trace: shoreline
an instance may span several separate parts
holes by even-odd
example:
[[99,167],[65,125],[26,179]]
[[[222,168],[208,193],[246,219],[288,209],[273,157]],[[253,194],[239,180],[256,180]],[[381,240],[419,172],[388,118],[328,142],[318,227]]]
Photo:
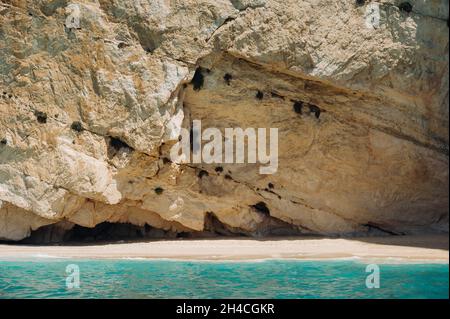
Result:
[[271,260],[317,260],[321,261],[332,260],[351,260],[369,261],[381,263],[449,263],[449,239],[448,235],[402,236],[335,239],[314,237],[300,238],[269,238],[260,240],[235,238],[167,240],[123,243],[122,242],[88,245],[71,245],[43,246],[4,244],[0,244],[0,260],[59,259],[105,259],[128,260],[159,260],[194,261],[228,261],[241,262]]

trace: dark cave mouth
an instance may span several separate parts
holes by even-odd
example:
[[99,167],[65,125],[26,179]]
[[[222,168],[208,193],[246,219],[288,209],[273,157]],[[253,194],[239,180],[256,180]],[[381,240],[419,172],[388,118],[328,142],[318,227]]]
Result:
[[58,223],[41,227],[31,232],[30,236],[15,243],[20,244],[72,244],[94,244],[99,243],[128,242],[141,241],[153,239],[172,239],[186,237],[190,233],[168,231],[161,229],[155,228],[147,224],[143,226],[139,226],[128,223],[117,223],[103,222],[91,228],[74,224],[71,228],[63,227]]
[[202,231],[180,231],[166,230],[153,227],[147,224],[140,226],[128,223],[119,223],[103,222],[91,228],[69,223],[64,221],[41,227],[32,231],[28,237],[19,241],[14,242],[15,244],[40,245],[62,244],[65,245],[110,243],[119,242],[134,242],[154,240],[181,239],[180,238],[194,239],[244,237],[252,238],[294,236],[305,235],[297,228],[291,225],[269,217],[251,231],[235,228],[222,223],[211,211],[205,214],[205,229]]

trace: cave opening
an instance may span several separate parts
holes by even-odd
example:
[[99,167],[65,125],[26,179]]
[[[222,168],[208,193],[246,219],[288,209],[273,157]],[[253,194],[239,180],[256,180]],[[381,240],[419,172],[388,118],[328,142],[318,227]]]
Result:
[[298,114],[302,114],[303,104],[303,102],[299,101],[294,101],[293,107],[295,112]]
[[212,212],[207,212],[205,215],[205,230],[213,235],[220,236],[236,237],[248,236],[248,232],[246,232],[238,228],[234,227],[228,226],[221,222],[217,216]]
[[41,227],[32,231],[28,237],[19,241],[0,241],[1,243],[31,245],[84,245],[105,244],[119,242],[140,242],[160,240],[195,239],[224,237],[238,237],[259,238],[267,236],[281,237],[286,236],[300,236],[305,235],[299,228],[271,216],[264,211],[268,208],[262,203],[257,203],[255,209],[262,214],[263,219],[251,227],[253,229],[245,229],[228,225],[220,220],[213,212],[209,212],[205,213],[203,231],[198,231],[186,229],[182,230],[166,230],[154,227],[147,224],[140,226],[129,223],[121,223],[103,222],[91,228],[77,225],[67,221],[63,221],[53,224]]
[[129,242],[132,241],[139,241],[151,239],[160,239],[177,238],[178,234],[176,232],[155,228],[147,224],[139,226],[128,223],[116,223],[104,222],[99,224],[92,228],[71,224],[69,227],[67,221],[45,226],[31,232],[30,236],[18,242],[20,244],[63,244],[67,245],[76,244],[84,244],[105,243],[121,241]]

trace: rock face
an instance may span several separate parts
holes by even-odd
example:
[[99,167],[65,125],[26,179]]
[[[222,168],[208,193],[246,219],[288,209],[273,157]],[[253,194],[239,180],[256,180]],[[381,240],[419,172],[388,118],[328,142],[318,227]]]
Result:
[[[448,113],[449,107],[448,0],[411,0],[412,13],[399,9],[400,0],[368,1],[361,5],[352,0],[100,0],[94,1],[38,0],[2,0],[0,8],[0,240],[22,240],[41,227],[62,234],[76,227],[92,228],[103,223],[127,223],[161,231],[158,235],[171,234],[271,235],[314,234],[338,235],[448,231]],[[278,171],[274,174],[259,174],[260,164],[177,164],[170,160],[170,148],[177,142],[182,128],[189,129],[194,119],[202,120],[202,128],[278,128]],[[190,83],[196,70],[201,79],[197,86]],[[321,114],[307,108],[308,104],[317,106]]]

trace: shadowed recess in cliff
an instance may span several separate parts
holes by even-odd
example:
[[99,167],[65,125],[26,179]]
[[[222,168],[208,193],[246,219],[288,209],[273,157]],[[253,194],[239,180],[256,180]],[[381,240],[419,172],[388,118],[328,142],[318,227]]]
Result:
[[141,241],[157,239],[196,238],[227,237],[243,236],[257,238],[267,236],[291,236],[302,235],[302,232],[295,226],[272,217],[262,216],[262,221],[257,224],[253,230],[245,230],[238,227],[230,226],[220,221],[212,211],[205,214],[204,226],[204,231],[169,231],[153,227],[147,224],[143,226],[139,226],[128,223],[119,223],[103,222],[91,228],[78,225],[65,221],[41,227],[31,232],[28,238],[15,242],[19,244],[67,244],[86,243],[91,244],[95,243],[125,241]]
[[135,240],[171,238],[177,238],[177,233],[152,227],[147,224],[143,226],[139,226],[127,223],[114,223],[104,222],[99,224],[92,228],[85,227],[65,222],[62,222],[42,227],[32,232],[30,236],[17,243],[26,244],[40,244],[63,243],[87,243],[106,242],[124,240]]

